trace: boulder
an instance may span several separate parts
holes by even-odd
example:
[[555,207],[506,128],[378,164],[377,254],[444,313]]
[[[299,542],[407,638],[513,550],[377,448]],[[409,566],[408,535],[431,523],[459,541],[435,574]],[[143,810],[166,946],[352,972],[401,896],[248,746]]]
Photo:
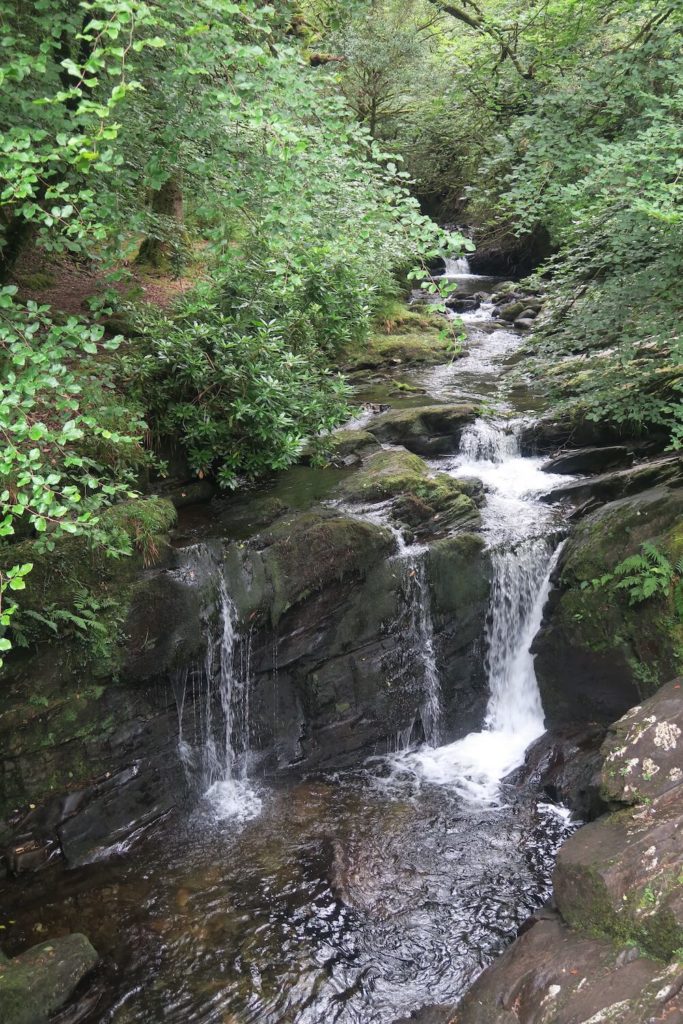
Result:
[[514,320],[514,327],[520,330],[530,330],[534,325],[534,321],[532,318],[521,316]]
[[617,941],[636,943],[656,958],[667,960],[683,947],[683,848],[680,839],[683,822],[683,787],[679,784],[644,806],[603,817],[583,827],[568,839],[559,852],[554,877],[555,900],[564,920],[578,930],[610,937]]
[[462,313],[476,311],[481,304],[481,300],[473,296],[465,297],[460,297],[453,295],[446,299],[445,304],[447,308],[457,313]]
[[331,437],[331,461],[338,463],[351,464],[371,452],[378,450],[381,446],[373,434],[365,430],[341,430],[334,433]]
[[607,809],[601,793],[601,771],[603,760],[601,745],[605,735],[605,728],[596,722],[542,735],[526,752],[524,765],[512,773],[505,781],[508,785],[544,793],[551,801],[568,807],[582,821],[594,820]]
[[391,411],[376,419],[371,426],[371,433],[382,442],[404,446],[412,452],[424,456],[433,456],[457,451],[462,433],[465,427],[476,419],[477,412],[475,406],[459,404],[443,404]]
[[565,474],[574,475],[595,474],[614,467],[632,464],[635,456],[632,450],[622,444],[602,447],[594,446],[565,451],[551,459],[542,467],[544,472],[556,474]]
[[471,530],[479,528],[481,523],[478,505],[483,501],[483,491],[476,481],[460,481],[444,473],[433,473],[426,462],[403,448],[378,451],[365,460],[362,469],[343,482],[338,490],[344,498],[365,503],[395,499],[387,514],[393,522],[413,538],[435,537],[462,529]]
[[527,305],[523,299],[518,300],[506,303],[498,307],[495,312],[498,317],[503,320],[512,323],[522,316]]
[[642,803],[660,796],[683,782],[683,679],[678,678],[663,686],[650,698],[641,705],[636,706],[609,728],[601,753],[602,762],[601,783],[604,798],[613,804],[627,804]]
[[673,565],[683,554],[683,488],[660,486],[608,504],[579,522],[573,530],[556,571],[557,587],[551,594],[541,629],[534,642],[535,665],[549,729],[561,729],[571,722],[599,721],[608,724],[642,699],[653,693],[663,680],[679,674],[683,628],[673,603],[673,593],[665,593],[632,605],[623,590],[615,589],[610,581],[598,582],[626,558],[639,552],[644,541],[652,542]]
[[67,1001],[80,982],[97,963],[98,954],[84,935],[75,933],[40,944],[9,960],[0,956],[0,1019],[3,1024],[47,1024],[48,1019]]
[[449,1024],[646,1024],[673,1024],[683,1019],[683,966],[677,963],[666,965],[646,956],[635,947],[575,933],[557,916],[546,911],[512,946],[481,975],[457,1008],[446,1019]]

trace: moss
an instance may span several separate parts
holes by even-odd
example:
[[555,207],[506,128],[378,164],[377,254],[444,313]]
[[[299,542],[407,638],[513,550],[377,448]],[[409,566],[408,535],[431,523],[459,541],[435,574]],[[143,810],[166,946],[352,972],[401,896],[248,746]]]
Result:
[[[126,614],[131,585],[141,568],[155,563],[161,556],[168,532],[175,522],[176,514],[171,501],[153,497],[124,502],[107,509],[100,517],[100,526],[112,539],[114,546],[124,549],[132,547],[133,557],[108,557],[104,547],[87,536],[62,536],[54,539],[54,550],[46,550],[44,540],[28,540],[3,548],[0,560],[0,566],[8,567],[18,563],[32,563],[33,567],[12,624],[19,648],[56,638],[71,648],[74,659],[81,667],[91,664],[99,675],[112,674],[118,662],[116,647],[119,627]],[[7,660],[10,670],[13,662],[11,655]]]
[[340,490],[344,496],[353,500],[381,501],[406,493],[425,495],[433,485],[429,481],[429,467],[420,457],[406,451],[396,450],[391,451],[381,450],[367,458],[362,468],[342,484]]
[[54,275],[46,271],[33,271],[35,272],[17,274],[16,277],[17,284],[22,288],[30,292],[39,292],[50,288],[55,285],[56,279]]
[[365,368],[371,369],[398,364],[438,363],[447,361],[452,355],[445,321],[435,313],[423,310],[419,311],[407,309],[403,306],[398,305],[386,311],[385,315],[378,325],[379,329],[363,342],[350,347],[342,354],[341,361],[347,370]]
[[683,668],[683,624],[677,616],[672,593],[668,597],[660,595],[631,606],[626,594],[615,589],[609,582],[594,584],[626,558],[638,552],[645,541],[651,541],[674,565],[683,553],[683,533],[680,496],[659,489],[615,502],[578,525],[568,547],[561,578],[564,591],[553,613],[553,623],[562,630],[573,646],[595,652],[614,653],[631,673],[642,697],[652,694],[663,681],[680,673]]
[[262,556],[266,577],[272,592],[271,596],[264,595],[269,606],[272,624],[276,624],[287,610],[311,594],[351,577],[363,578],[371,566],[388,555],[396,544],[390,530],[361,520],[332,514],[328,515],[310,512],[282,521],[258,539],[258,543],[264,545]]

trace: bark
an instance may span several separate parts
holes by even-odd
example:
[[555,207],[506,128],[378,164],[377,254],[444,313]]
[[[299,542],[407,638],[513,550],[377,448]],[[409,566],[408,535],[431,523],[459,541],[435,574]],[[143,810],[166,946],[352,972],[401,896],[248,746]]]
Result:
[[156,234],[151,234],[143,241],[136,261],[160,269],[168,269],[173,256],[178,252],[178,241],[185,238],[183,193],[177,178],[173,175],[159,189],[153,192],[151,202],[151,212],[158,221],[161,230]]

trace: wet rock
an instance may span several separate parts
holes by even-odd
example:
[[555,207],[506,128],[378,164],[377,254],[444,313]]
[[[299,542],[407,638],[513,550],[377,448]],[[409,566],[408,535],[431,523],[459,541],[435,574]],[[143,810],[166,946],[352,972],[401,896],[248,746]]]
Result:
[[514,320],[514,327],[520,330],[530,330],[534,326],[534,322],[533,318],[522,316]]
[[388,515],[399,526],[407,527],[414,537],[434,537],[460,529],[474,530],[481,526],[478,505],[483,499],[483,492],[473,482],[457,480],[445,473],[434,474],[423,460],[403,448],[378,451],[365,460],[362,469],[342,483],[339,491],[347,500],[367,502],[383,502],[389,499],[395,499]]
[[498,232],[494,241],[473,234],[477,250],[467,255],[472,274],[478,274],[520,278],[525,277],[549,256],[552,251],[551,241],[547,230],[542,226],[538,226],[528,233],[518,236],[511,232],[502,236]]
[[86,937],[75,933],[43,943],[9,960],[0,956],[0,1019],[3,1024],[44,1024],[67,1001],[79,983],[97,963],[98,955]]
[[427,569],[430,587],[431,615],[436,641],[437,667],[439,671],[445,714],[446,735],[461,736],[480,727],[488,698],[486,670],[481,654],[483,648],[493,572],[489,553],[482,535],[463,533],[431,543],[427,557]]
[[380,444],[373,434],[364,430],[343,430],[335,433],[332,437],[332,460],[336,465],[340,462],[348,464],[359,461],[364,456],[380,448]]
[[393,1023],[395,1024],[450,1024],[453,1019],[453,1008],[445,1005],[436,1005],[434,1006],[428,1006],[412,1012],[408,1017],[403,1017]]
[[476,410],[474,406],[466,405],[433,405],[423,407],[398,410],[387,413],[373,422],[371,432],[382,442],[402,445],[418,455],[429,456],[457,451],[462,433],[465,427],[476,419]]
[[667,960],[683,947],[683,849],[680,838],[683,827],[683,787],[680,783],[649,803],[630,810],[606,816],[582,828],[568,839],[559,852],[554,877],[555,900],[563,918],[576,929],[602,934],[617,940],[635,942],[654,957]]
[[250,559],[249,577],[241,602],[243,615],[247,608],[254,611],[266,609],[270,620],[274,625],[288,609],[327,586],[351,577],[363,578],[369,569],[395,549],[396,541],[389,529],[351,516],[336,514],[332,511],[312,511],[288,516],[253,539]]
[[640,492],[660,484],[675,484],[683,481],[683,460],[677,455],[648,461],[626,469],[600,474],[584,480],[573,481],[555,488],[544,499],[548,501],[566,500],[599,502],[610,501]]
[[605,727],[594,723],[558,733],[546,733],[533,744],[526,753],[524,765],[508,776],[505,783],[545,793],[551,801],[568,807],[580,820],[587,821],[595,819],[607,809],[601,794],[601,772],[603,760],[601,746],[605,733]]
[[563,728],[570,722],[610,722],[657,689],[661,681],[680,672],[681,626],[673,606],[673,595],[664,593],[632,606],[624,593],[609,584],[592,583],[611,571],[627,557],[639,552],[643,542],[650,541],[674,564],[683,555],[683,488],[660,486],[611,503],[584,518],[574,528],[556,571],[557,588],[551,593],[542,627],[534,642],[535,665],[549,729]]
[[428,465],[418,456],[404,449],[392,449],[371,454],[364,462],[362,469],[351,476],[340,485],[339,492],[345,498],[355,501],[383,501],[409,492],[416,493],[422,488],[428,487],[431,474]]
[[[623,429],[611,424],[586,419],[584,410],[577,410],[573,416],[543,416],[523,427],[520,433],[520,442],[523,454],[551,454],[563,446],[575,447],[613,445],[628,442],[630,447],[635,443]],[[647,440],[639,443],[638,450],[662,450],[669,441],[663,434],[660,440],[651,432]]]
[[496,315],[501,319],[511,323],[522,317],[526,307],[526,302],[522,299],[501,305],[496,311]]
[[[104,780],[85,794],[80,807],[59,825],[58,834],[62,851],[70,867],[76,867],[99,859],[113,852],[126,851],[166,815],[182,799],[183,779],[177,765],[171,765],[163,779],[159,769],[140,770],[140,766],[135,765]],[[175,786],[169,786],[169,780],[175,776]]]
[[601,753],[603,762],[601,777],[603,795],[609,802],[627,804],[642,803],[660,796],[683,782],[683,680],[679,677],[662,687],[644,703],[633,708],[622,718],[610,727]]
[[476,311],[481,304],[481,300],[473,296],[465,297],[459,297],[453,294],[446,299],[445,304],[447,308],[457,313],[462,313]]
[[595,474],[614,467],[632,464],[635,456],[632,450],[625,446],[588,447],[567,451],[551,459],[542,467],[544,472],[556,474]]
[[559,917],[546,913],[496,961],[480,977],[448,1020],[449,1024],[590,1024],[670,1024],[683,1020],[683,965],[666,965],[644,956],[638,949],[578,934],[566,926]]

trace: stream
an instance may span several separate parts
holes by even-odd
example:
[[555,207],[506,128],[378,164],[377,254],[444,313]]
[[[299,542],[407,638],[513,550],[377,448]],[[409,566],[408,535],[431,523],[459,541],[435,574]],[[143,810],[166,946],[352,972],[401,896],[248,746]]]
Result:
[[[395,752],[344,770],[261,778],[253,770],[249,749],[249,639],[238,635],[230,594],[220,590],[220,617],[207,649],[212,663],[195,679],[189,671],[173,682],[180,711],[179,751],[189,777],[199,780],[200,799],[184,819],[177,815],[121,855],[70,871],[55,869],[36,876],[8,912],[17,919],[16,943],[72,930],[86,932],[105,960],[96,1005],[78,1020],[126,1024],[389,1024],[423,1006],[456,1001],[479,973],[515,935],[522,922],[549,897],[555,852],[572,827],[566,811],[504,784],[504,777],[522,762],[527,745],[543,733],[543,712],[529,648],[540,622],[562,536],[558,509],[538,499],[554,482],[537,459],[520,455],[519,426],[536,411],[534,390],[509,379],[521,336],[495,322],[490,303],[463,318],[470,338],[466,355],[451,364],[402,372],[431,401],[484,401],[489,412],[465,431],[458,454],[431,459],[432,468],[485,485],[484,530],[494,572],[485,657],[491,695],[482,728],[452,743],[442,734],[440,685],[434,655],[423,549],[400,540],[395,558],[407,561],[406,630],[417,638],[424,666],[423,745],[411,745],[409,736],[396,736]],[[446,268],[466,293],[494,286],[491,279],[474,278],[461,261]],[[197,726],[191,735],[182,731],[184,701],[193,699]],[[219,693],[195,692],[203,677],[219,679]],[[358,388],[359,401],[373,401],[373,382]]]

